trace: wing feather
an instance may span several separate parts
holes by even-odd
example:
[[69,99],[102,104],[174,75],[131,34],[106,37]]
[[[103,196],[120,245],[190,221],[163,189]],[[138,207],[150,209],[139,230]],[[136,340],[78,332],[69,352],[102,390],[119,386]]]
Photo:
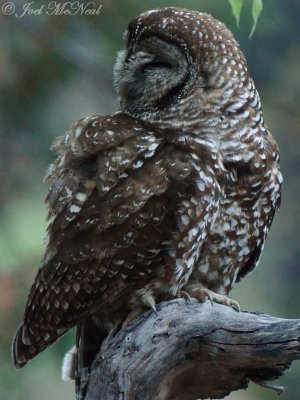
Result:
[[211,167],[207,157],[211,149],[203,148],[198,155],[179,145],[169,143],[144,128],[135,120],[118,113],[107,117],[93,117],[80,120],[62,137],[58,138],[54,145],[58,157],[49,169],[45,180],[51,184],[46,200],[49,207],[48,243],[42,263],[30,292],[25,312],[21,336],[24,348],[19,345],[17,359],[24,363],[24,355],[29,359],[53,342],[68,329],[101,308],[101,318],[110,321],[126,310],[124,298],[129,299],[132,289],[145,285],[157,276],[158,269],[165,268],[164,279],[170,282],[172,292],[183,285],[200,252],[217,209],[221,190],[216,177],[220,173],[219,166]]

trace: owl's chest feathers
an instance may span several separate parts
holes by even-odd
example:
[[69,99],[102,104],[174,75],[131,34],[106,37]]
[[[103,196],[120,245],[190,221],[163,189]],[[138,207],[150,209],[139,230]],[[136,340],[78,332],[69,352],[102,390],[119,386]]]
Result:
[[[216,132],[190,135],[184,134],[178,135],[176,142],[189,146],[190,158],[194,173],[194,186],[199,189],[198,195],[206,196],[201,192],[210,178],[220,185],[220,194],[218,209],[210,226],[205,252],[219,255],[223,253],[228,255],[238,251],[242,259],[251,252],[257,243],[259,237],[264,237],[268,229],[269,221],[275,211],[280,193],[281,180],[278,165],[277,145],[272,146],[265,138],[263,134],[265,130],[263,127],[248,128],[239,129],[235,131],[228,131],[223,134]],[[200,184],[204,171],[206,182]]]
[[[214,140],[214,136],[210,134],[209,141],[215,147],[221,173],[219,179],[221,191],[220,199],[217,210],[211,223],[207,237],[197,262],[197,268],[204,282],[210,287],[217,291],[228,291],[235,281],[241,268],[247,263],[255,249],[260,248],[263,244],[274,214],[278,206],[280,196],[282,179],[279,169],[277,147],[270,134],[266,132],[266,139],[261,135],[254,136],[249,141],[237,135],[218,136],[218,140]],[[222,274],[226,283],[226,288],[214,287],[220,280]],[[257,260],[252,263],[255,266]]]

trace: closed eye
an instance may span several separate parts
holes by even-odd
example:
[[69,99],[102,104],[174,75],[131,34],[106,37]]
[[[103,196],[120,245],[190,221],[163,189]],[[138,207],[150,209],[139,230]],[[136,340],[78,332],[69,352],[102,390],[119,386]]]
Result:
[[160,61],[153,61],[148,63],[143,66],[142,71],[143,72],[150,70],[157,69],[161,69],[165,68],[169,69],[173,66],[169,63],[168,63]]

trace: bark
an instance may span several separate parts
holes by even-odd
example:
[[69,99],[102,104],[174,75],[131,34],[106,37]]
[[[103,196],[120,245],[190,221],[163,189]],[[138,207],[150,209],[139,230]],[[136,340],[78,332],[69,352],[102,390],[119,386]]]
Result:
[[250,380],[280,392],[283,388],[267,383],[280,377],[294,359],[300,359],[300,320],[291,320],[276,318],[258,313],[238,312],[226,306],[216,304],[212,307],[209,301],[200,303],[193,299],[189,302],[182,299],[162,303],[157,306],[157,315],[152,311],[146,312],[116,334],[107,338],[93,364],[90,375],[81,377],[84,389],[77,398],[88,400],[188,400],[225,398],[231,391],[246,388]]

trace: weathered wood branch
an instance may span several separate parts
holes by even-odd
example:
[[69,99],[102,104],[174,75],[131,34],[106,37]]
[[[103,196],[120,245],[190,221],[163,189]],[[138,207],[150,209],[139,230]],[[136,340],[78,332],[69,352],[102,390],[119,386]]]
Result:
[[245,312],[237,312],[228,307],[216,304],[212,307],[209,301],[202,303],[192,300],[189,304],[184,298],[159,304],[157,316],[151,310],[138,317],[128,326],[106,340],[93,365],[86,391],[85,400],[189,400],[224,397],[234,390],[246,388],[250,380],[279,391],[282,389],[266,382],[279,378],[292,361],[300,358],[300,320],[289,320],[276,318],[265,315]]

